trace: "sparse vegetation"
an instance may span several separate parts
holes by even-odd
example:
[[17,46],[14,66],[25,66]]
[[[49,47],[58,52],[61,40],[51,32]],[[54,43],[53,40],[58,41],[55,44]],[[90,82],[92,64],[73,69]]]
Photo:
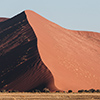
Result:
[[95,90],[95,89],[84,90],[82,89],[83,90],[78,90],[78,93],[85,93],[83,92],[88,93],[95,93],[93,92],[97,93],[100,93],[100,89]]
[[20,92],[17,90],[7,90],[3,89],[5,90],[0,90],[0,92],[4,93],[5,92],[11,93],[16,92]]
[[[100,89],[94,90],[96,89],[91,89],[87,90],[81,89],[83,90],[78,90],[78,93],[100,93]],[[40,90],[37,89],[30,91],[27,92],[36,93],[42,93],[42,92],[46,93],[50,93],[50,90],[48,88],[44,88],[44,89],[40,91]],[[9,92],[7,93],[19,92],[18,90],[8,90],[2,89],[4,90],[0,90],[1,93]],[[58,91],[60,90],[56,91],[56,93],[75,93],[71,90],[68,90],[68,92],[64,91]]]

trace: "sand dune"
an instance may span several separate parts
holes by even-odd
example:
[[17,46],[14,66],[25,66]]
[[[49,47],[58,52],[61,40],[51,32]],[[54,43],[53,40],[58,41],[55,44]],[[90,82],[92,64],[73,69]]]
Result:
[[99,63],[100,57],[100,33],[85,31],[78,31],[70,30],[63,28],[56,24],[46,19],[34,12],[29,10],[26,10],[26,11],[12,18],[5,21],[0,24],[0,89],[15,90],[24,91],[28,91],[37,88],[42,89],[45,87],[49,88],[52,91],[61,90],[66,91],[70,89],[74,91],[76,91],[80,89],[88,89],[92,88],[96,89],[100,88],[100,61]]
[[48,67],[52,74],[53,74],[56,87],[62,90],[66,90],[71,89],[75,91],[76,91],[79,89],[83,89],[96,88],[94,89],[100,88],[100,46],[100,33],[92,32],[80,31],[76,31],[65,29],[47,20],[34,12],[30,11],[25,11],[28,20],[30,24],[34,30],[38,40],[38,47],[40,55],[45,65]]

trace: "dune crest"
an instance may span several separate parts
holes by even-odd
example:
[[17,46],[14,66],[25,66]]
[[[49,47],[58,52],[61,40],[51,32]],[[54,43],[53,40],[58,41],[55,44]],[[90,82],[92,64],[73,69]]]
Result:
[[66,90],[71,89],[74,91],[76,91],[80,89],[88,89],[92,88],[96,89],[100,87],[100,44],[100,33],[95,32],[83,31],[77,31],[65,29],[54,23],[46,19],[32,11],[28,10],[25,11],[28,21],[33,29],[36,35],[38,42],[38,48],[40,55],[41,58],[44,63],[49,69],[53,75],[55,84],[58,89],[62,90]]

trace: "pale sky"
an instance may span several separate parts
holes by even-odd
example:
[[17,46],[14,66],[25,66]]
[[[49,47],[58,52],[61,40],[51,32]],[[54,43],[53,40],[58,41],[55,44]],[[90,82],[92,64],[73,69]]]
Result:
[[8,17],[10,18],[21,12],[25,10],[32,10],[41,15],[49,20],[54,22],[54,23],[58,24],[63,27],[68,29],[77,30],[91,31],[100,32],[100,0],[0,0],[0,17]]

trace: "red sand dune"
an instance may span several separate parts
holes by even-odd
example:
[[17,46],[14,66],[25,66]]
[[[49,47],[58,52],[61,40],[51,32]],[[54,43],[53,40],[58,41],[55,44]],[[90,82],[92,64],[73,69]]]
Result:
[[100,33],[83,31],[78,31],[70,30],[63,28],[56,24],[46,19],[34,12],[29,10],[26,10],[26,11],[16,16],[1,23],[0,24],[0,89],[15,90],[23,91],[27,91],[37,89],[35,88],[41,89],[45,87],[49,88],[52,91],[61,90],[66,91],[70,89],[74,91],[76,91],[80,89],[88,89],[92,88],[96,89],[100,88],[100,77],[99,79],[100,73],[100,61],[99,63],[100,57]]
[[65,90],[71,89],[75,91],[80,90],[78,89],[83,89],[96,88],[94,89],[100,88],[100,33],[83,31],[78,31],[68,30],[61,27],[49,21],[32,11],[26,10],[28,11],[25,11],[28,20],[30,24],[34,30],[38,40],[38,49],[43,62],[49,69],[53,75],[55,84],[58,89]]

